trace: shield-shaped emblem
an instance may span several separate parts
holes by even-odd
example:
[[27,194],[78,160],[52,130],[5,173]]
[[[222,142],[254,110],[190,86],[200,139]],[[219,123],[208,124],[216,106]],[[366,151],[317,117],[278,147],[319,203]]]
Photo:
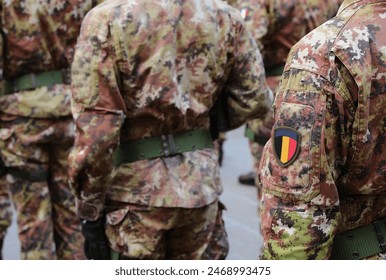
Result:
[[300,149],[301,137],[300,133],[292,128],[286,127],[275,127],[274,130],[273,147],[274,153],[280,165],[284,167],[289,165],[294,162],[298,155]]

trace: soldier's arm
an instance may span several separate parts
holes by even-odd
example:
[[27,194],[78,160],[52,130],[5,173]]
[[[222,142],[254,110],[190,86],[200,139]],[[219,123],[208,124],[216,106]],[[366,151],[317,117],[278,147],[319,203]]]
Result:
[[351,134],[350,129],[353,119],[347,108],[353,102],[349,87],[346,83],[348,72],[343,70],[336,70],[336,78],[333,84],[313,70],[298,69],[294,67],[284,72],[281,88],[275,98],[275,122],[271,138],[265,147],[260,165],[261,195],[261,229],[264,241],[264,247],[261,258],[268,259],[326,259],[330,257],[333,239],[338,229],[339,215],[339,196],[336,183],[339,177],[344,171]]
[[74,147],[69,157],[70,181],[72,187],[76,194],[78,209],[78,214],[82,219],[91,220],[97,220],[103,208],[106,190],[112,171],[112,154],[119,140],[119,131],[124,119],[125,106],[121,98],[114,68],[115,59],[110,42],[109,27],[105,16],[93,11],[84,20],[76,49],[72,70],[73,87],[72,108],[77,130]]
[[232,129],[242,125],[246,121],[255,118],[263,118],[271,107],[273,99],[273,95],[266,82],[265,72],[261,54],[254,40],[246,29],[244,25],[240,23],[234,39],[234,44],[233,53],[229,56],[233,58],[228,80],[223,89],[227,96],[227,105],[229,121],[229,128]]
[[[0,32],[0,93],[3,89],[3,82],[4,76],[3,78],[4,72],[3,74],[4,68],[4,64],[3,47],[4,43],[3,34],[4,33]],[[0,13],[4,12],[3,11],[3,5],[1,1],[0,6]],[[2,25],[1,18],[0,19],[0,29],[2,29]]]
[[260,40],[266,36],[272,24],[271,24],[270,20],[272,20],[273,16],[268,14],[268,8],[270,3],[265,0],[251,0],[249,1],[239,1],[237,8],[240,10],[241,15],[245,21],[246,28],[251,34],[254,39],[258,45],[260,51],[263,55],[264,46]]

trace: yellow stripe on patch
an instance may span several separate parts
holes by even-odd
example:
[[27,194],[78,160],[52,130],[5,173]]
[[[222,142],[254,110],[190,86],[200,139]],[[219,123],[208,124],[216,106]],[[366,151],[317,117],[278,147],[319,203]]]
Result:
[[283,136],[282,139],[282,144],[281,157],[280,159],[282,163],[286,163],[288,160],[289,150],[290,138],[286,136]]

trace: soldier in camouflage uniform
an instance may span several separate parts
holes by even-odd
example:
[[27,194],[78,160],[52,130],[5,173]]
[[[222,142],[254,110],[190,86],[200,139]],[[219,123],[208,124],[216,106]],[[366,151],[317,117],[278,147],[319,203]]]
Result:
[[[247,27],[259,45],[263,58],[268,84],[275,94],[277,92],[284,65],[291,47],[305,35],[312,30],[335,15],[342,1],[343,0],[242,0],[233,1],[233,5],[239,9],[246,22]],[[253,171],[239,177],[240,183],[251,185],[255,185],[255,175],[258,168],[263,148],[270,136],[273,123],[272,113],[269,113],[264,120],[254,120],[249,122],[246,131],[246,135],[249,139],[250,150],[253,157]]]
[[222,191],[219,167],[210,132],[209,112],[222,91],[227,93],[229,128],[235,128],[243,124],[248,118],[263,117],[270,107],[272,94],[267,87],[261,57],[255,42],[248,34],[238,11],[222,1],[215,0],[163,1],[140,0],[118,1],[105,2],[91,11],[85,19],[77,46],[72,70],[73,80],[73,109],[77,130],[74,148],[69,156],[71,184],[77,195],[78,214],[83,220],[83,232],[86,238],[86,253],[89,258],[98,259],[109,258],[110,246],[113,259],[203,259],[214,228],[218,205],[218,197]]
[[265,147],[261,162],[261,225],[264,241],[262,259],[346,259],[385,258],[386,223],[386,132],[385,127],[386,105],[386,35],[386,2],[378,0],[345,0],[339,10],[337,16],[310,33],[292,48],[284,72],[282,82],[274,103],[275,121],[271,138]]
[[75,212],[74,197],[68,186],[67,158],[74,139],[74,126],[70,109],[70,97],[71,93],[69,75],[69,69],[82,19],[86,12],[97,3],[91,0],[79,1],[70,0],[38,1],[13,0],[0,2],[1,17],[0,78],[0,147],[1,157],[6,167],[6,177],[18,217],[18,229],[21,246],[21,259],[85,259],[82,248],[83,238],[81,233],[79,220]]
[[7,230],[11,224],[12,220],[12,214],[11,201],[9,196],[8,185],[4,178],[1,178],[0,181],[0,261],[2,258],[2,249]]

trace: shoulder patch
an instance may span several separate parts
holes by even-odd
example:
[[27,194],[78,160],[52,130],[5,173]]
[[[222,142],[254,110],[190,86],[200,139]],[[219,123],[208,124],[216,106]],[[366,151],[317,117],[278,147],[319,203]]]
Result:
[[293,163],[296,159],[300,151],[301,137],[300,133],[294,129],[287,127],[276,127],[274,129],[273,146],[273,150],[276,158],[279,164],[283,167],[285,167]]

